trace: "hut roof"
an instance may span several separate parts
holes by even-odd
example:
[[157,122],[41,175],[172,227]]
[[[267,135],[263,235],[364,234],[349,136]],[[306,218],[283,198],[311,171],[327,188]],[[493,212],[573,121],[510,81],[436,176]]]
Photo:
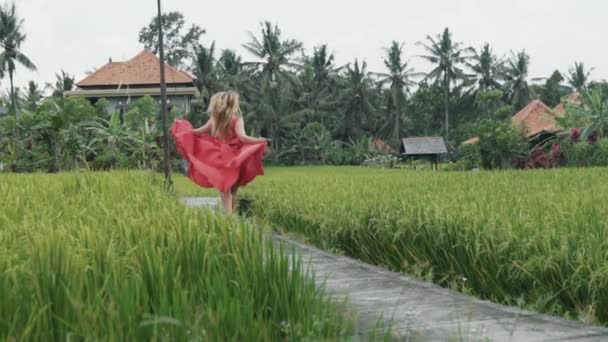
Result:
[[[160,85],[160,61],[158,57],[148,50],[144,50],[131,59],[125,62],[109,62],[92,74],[75,84],[79,87],[112,86],[125,85]],[[167,84],[192,84],[194,81],[193,77],[184,72],[173,67],[166,63],[166,80]]]
[[566,105],[570,105],[574,106],[582,104],[582,98],[579,92],[573,92],[564,99],[563,99],[561,103],[556,106],[553,110],[553,113],[557,115],[565,115],[566,113]]
[[402,140],[401,153],[405,155],[425,155],[442,154],[447,153],[446,146],[443,137],[412,137],[408,138],[403,138]]
[[554,122],[554,116],[551,112],[551,109],[540,100],[535,100],[531,102],[519,112],[512,117],[512,121],[515,126],[523,129],[528,137],[532,137],[544,132],[556,132],[562,130]]
[[395,152],[393,148],[380,139],[375,139],[369,142],[369,149],[373,151],[381,152],[386,153],[393,153]]
[[479,137],[472,137],[462,142],[461,145],[472,145],[478,143],[479,143],[480,139]]

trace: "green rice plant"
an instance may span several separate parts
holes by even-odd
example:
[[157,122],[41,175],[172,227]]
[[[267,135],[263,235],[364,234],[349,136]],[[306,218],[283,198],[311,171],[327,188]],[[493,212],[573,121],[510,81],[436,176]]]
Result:
[[[496,302],[522,306],[533,310],[604,324],[608,323],[608,219],[608,185],[605,181],[607,169],[575,169],[483,172],[419,172],[357,168],[306,167],[270,169],[267,177],[261,177],[245,190],[246,194],[255,198],[254,211],[258,218],[265,220],[279,229],[301,234],[316,245],[394,270],[426,277],[443,286],[450,286]],[[178,183],[178,191],[186,193],[197,191],[183,179],[184,183]]]
[[247,223],[183,206],[177,199],[162,192],[162,178],[138,171],[112,173],[83,173],[18,175],[0,174],[0,328],[0,340],[64,341],[68,340],[149,341],[169,340],[174,341],[254,341],[338,339],[353,333],[353,319],[337,307],[316,286],[312,277],[308,277],[300,260],[287,251],[274,246],[262,231]]

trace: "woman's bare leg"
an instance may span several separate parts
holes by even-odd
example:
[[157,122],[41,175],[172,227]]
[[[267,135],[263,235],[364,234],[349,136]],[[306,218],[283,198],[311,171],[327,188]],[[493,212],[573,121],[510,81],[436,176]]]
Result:
[[238,183],[231,188],[232,200],[232,209],[234,213],[236,211],[237,195],[237,194],[239,187]]
[[233,212],[233,200],[232,191],[230,190],[226,192],[222,192],[220,195],[223,207],[226,214],[231,215]]

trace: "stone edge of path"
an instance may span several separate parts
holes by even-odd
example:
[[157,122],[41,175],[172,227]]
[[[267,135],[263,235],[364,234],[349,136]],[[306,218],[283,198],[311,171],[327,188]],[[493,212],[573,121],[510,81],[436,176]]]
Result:
[[[358,332],[364,335],[372,330],[378,320],[383,320],[391,326],[393,336],[400,340],[421,340],[442,341],[446,340],[471,341],[608,341],[608,328],[587,325],[582,322],[537,313],[494,303],[463,294],[401,273],[394,272],[344,256],[336,255],[301,242],[284,235],[272,234],[273,240],[286,248],[293,247],[300,256],[305,267],[312,271],[319,286],[323,287],[332,297],[338,301],[346,299],[349,306],[357,312],[361,326]],[[218,208],[218,200],[213,198],[182,198],[182,202],[189,206]]]

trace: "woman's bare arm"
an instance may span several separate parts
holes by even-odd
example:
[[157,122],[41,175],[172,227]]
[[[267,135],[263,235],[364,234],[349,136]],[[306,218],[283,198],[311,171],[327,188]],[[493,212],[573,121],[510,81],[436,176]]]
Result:
[[244,121],[242,118],[238,118],[235,129],[235,132],[238,138],[242,143],[249,144],[253,144],[262,143],[267,141],[267,139],[263,138],[259,138],[251,137],[246,134],[244,125]]
[[194,128],[194,133],[198,135],[203,135],[208,134],[211,132],[213,125],[212,119],[209,119],[206,124],[199,128],[195,129]]

